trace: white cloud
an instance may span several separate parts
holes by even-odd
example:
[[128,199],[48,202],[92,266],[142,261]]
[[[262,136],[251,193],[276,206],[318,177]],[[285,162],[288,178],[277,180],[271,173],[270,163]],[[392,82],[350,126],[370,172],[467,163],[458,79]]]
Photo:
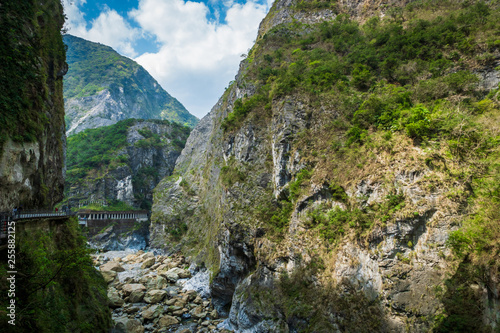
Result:
[[[234,79],[241,57],[252,45],[257,35],[259,23],[267,12],[268,6],[248,0],[246,4],[239,4],[231,0],[221,0],[226,9],[225,22],[220,22],[215,12],[216,21],[207,19],[209,8],[203,3],[181,0],[139,0],[139,7],[130,11],[127,18],[122,17],[114,10],[107,8],[95,19],[90,22],[86,21],[81,9],[87,0],[64,0],[65,11],[68,17],[67,25],[69,33],[89,40],[109,45],[122,54],[134,58],[173,96],[183,103],[189,111],[199,117],[206,114],[222,94],[229,81]],[[138,56],[138,50],[134,48],[134,41],[145,35],[153,36],[158,44],[158,51],[154,53],[145,53]],[[132,28],[126,19],[136,21],[140,28]]]
[[80,8],[86,3],[86,0],[64,0],[63,3],[67,17],[66,28],[68,29],[68,33],[94,42],[98,42],[110,46],[120,53],[130,57],[134,57],[138,55],[132,46],[134,41],[140,34],[139,30],[132,28],[126,20],[114,10],[107,8],[95,19],[90,22],[90,29],[88,29],[84,16]]
[[211,22],[207,18],[208,9],[205,4],[179,0],[141,0],[138,9],[130,12],[129,15],[136,20],[144,31],[156,36],[161,47],[158,52],[144,54],[135,59],[154,76],[167,91],[182,102],[190,112],[200,117],[207,113],[221,95],[228,82],[233,79],[237,71],[241,54],[246,52],[252,45],[257,35],[258,25],[267,12],[267,7],[250,1],[245,4],[232,3],[226,14],[226,23]]

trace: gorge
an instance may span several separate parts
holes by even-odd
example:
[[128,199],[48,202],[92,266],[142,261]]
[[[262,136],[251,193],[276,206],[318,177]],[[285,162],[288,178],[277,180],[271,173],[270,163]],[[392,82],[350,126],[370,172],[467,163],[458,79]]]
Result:
[[[260,25],[255,44],[241,63],[235,79],[208,114],[199,121],[176,123],[164,120],[112,118],[110,126],[69,126],[75,131],[66,141],[61,77],[65,72],[61,6],[57,0],[39,2],[23,1],[23,7],[1,3],[1,33],[2,85],[13,88],[2,93],[0,195],[3,212],[23,204],[24,209],[51,209],[56,204],[76,207],[87,198],[96,198],[118,209],[151,209],[148,249],[90,254],[75,218],[60,217],[17,222],[16,246],[18,278],[24,289],[18,297],[18,327],[8,326],[6,312],[0,309],[1,325],[14,332],[300,332],[500,332],[500,149],[500,5],[499,1],[371,0],[276,0]],[[15,87],[8,79],[20,65],[29,72]],[[0,301],[3,310],[8,303],[6,279],[2,279]],[[10,55],[38,52],[29,63]],[[102,87],[80,100],[98,98]],[[9,270],[2,264],[2,277]],[[7,256],[6,245],[0,255]]]

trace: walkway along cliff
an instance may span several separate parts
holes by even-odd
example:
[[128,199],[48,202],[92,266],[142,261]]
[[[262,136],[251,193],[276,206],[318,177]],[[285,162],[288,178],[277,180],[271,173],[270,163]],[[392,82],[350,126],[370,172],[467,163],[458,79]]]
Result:
[[257,41],[241,64],[237,77],[208,115],[193,129],[171,177],[166,178],[155,188],[150,245],[173,252],[180,249],[210,271],[210,284],[214,305],[222,315],[228,314],[227,327],[244,332],[326,331],[331,332],[450,332],[485,332],[499,328],[499,204],[498,141],[500,43],[496,34],[500,21],[498,3],[477,1],[367,1],[307,1],[277,0],[261,24]]

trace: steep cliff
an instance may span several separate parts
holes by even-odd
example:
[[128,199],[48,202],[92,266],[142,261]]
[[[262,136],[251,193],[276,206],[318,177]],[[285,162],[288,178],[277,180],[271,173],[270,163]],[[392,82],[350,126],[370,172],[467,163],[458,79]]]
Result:
[[152,202],[152,191],[161,179],[172,174],[176,160],[185,144],[190,128],[164,120],[143,120],[127,119],[110,126],[83,131],[68,138],[67,169],[65,201],[74,207],[80,204],[86,205],[95,202],[106,200],[116,205],[122,203],[137,208],[150,209]]
[[64,121],[64,111],[62,91],[62,77],[66,73],[65,52],[60,32],[64,21],[62,7],[58,1],[49,1],[37,2],[25,0],[13,2],[3,2],[0,7],[0,83],[1,89],[0,102],[0,211],[9,210],[22,204],[24,208],[41,207],[51,207],[62,199],[64,182],[64,148],[65,144]]
[[168,94],[151,76],[144,68],[132,60],[120,55],[110,47],[98,43],[94,43],[71,35],[64,35],[64,41],[67,46],[67,62],[69,66],[68,72],[64,79],[64,97],[66,112],[67,134],[69,135],[80,132],[85,129],[111,125],[120,120],[131,118],[146,119],[164,119],[181,123],[192,127],[199,120],[189,113],[180,102]]
[[230,315],[226,325],[242,332],[309,331],[374,332],[381,331],[485,332],[499,327],[499,261],[498,168],[498,135],[500,64],[499,18],[498,4],[470,1],[276,1],[261,25],[257,42],[241,65],[235,81],[207,116],[194,128],[176,164],[174,176],[164,180],[155,189],[150,244],[171,250],[182,249],[211,270],[211,293],[219,310]]

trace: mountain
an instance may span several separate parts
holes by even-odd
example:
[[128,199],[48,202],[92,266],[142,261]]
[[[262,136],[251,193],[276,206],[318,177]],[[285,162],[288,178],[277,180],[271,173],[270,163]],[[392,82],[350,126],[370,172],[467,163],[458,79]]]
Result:
[[65,188],[65,203],[69,203],[72,207],[85,206],[106,202],[109,206],[104,209],[118,208],[125,211],[131,207],[135,208],[150,209],[152,202],[152,191],[161,179],[172,174],[176,160],[185,144],[191,128],[166,120],[146,120],[126,119],[109,126],[105,126],[94,129],[87,129],[68,138],[67,164],[67,174]]
[[257,41],[242,64],[235,80],[209,113],[195,126],[176,164],[173,177],[166,178],[155,188],[150,231],[150,246],[172,251],[180,249],[198,263],[199,270],[208,269],[212,299],[219,312],[229,316],[223,326],[241,332],[482,332],[498,330],[500,307],[500,224],[500,146],[498,124],[500,113],[500,39],[500,10],[498,2],[468,1],[385,1],[362,0],[336,1],[276,0],[260,27]]
[[67,46],[67,61],[69,69],[64,78],[64,101],[66,112],[65,118],[67,134],[70,135],[88,128],[94,128],[113,124],[120,120],[131,118],[146,119],[165,119],[193,127],[197,123],[198,119],[187,111],[181,103],[167,93],[151,76],[145,69],[132,60],[120,55],[110,47],[98,43],[94,43],[71,35],[64,35],[64,42]]

